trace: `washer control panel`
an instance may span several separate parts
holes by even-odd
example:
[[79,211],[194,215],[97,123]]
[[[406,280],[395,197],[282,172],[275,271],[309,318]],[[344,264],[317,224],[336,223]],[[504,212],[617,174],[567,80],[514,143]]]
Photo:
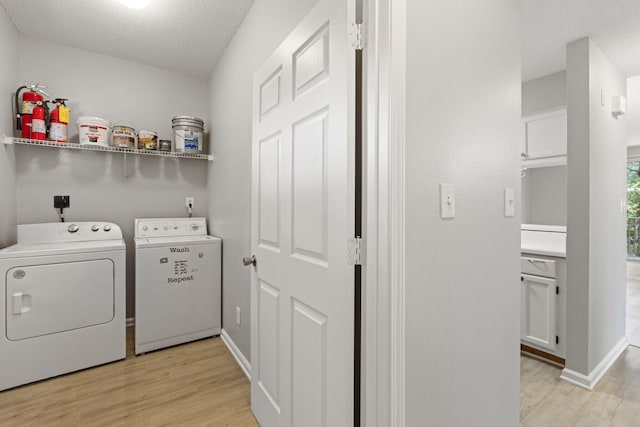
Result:
[[135,237],[162,237],[185,236],[194,236],[207,235],[206,219],[202,217],[197,218],[185,218],[135,219]]

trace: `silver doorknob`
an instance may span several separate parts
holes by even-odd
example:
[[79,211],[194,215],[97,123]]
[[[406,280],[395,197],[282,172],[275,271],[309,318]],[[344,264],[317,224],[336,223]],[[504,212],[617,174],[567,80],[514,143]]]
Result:
[[252,257],[243,257],[243,262],[244,266],[246,266],[253,265],[254,267],[257,265],[257,261],[255,255],[250,256]]

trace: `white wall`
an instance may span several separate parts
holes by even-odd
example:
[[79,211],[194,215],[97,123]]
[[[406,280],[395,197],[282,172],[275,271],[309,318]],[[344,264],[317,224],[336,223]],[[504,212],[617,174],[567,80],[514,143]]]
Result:
[[531,168],[526,171],[526,175],[522,180],[522,196],[523,200],[522,207],[522,222],[529,224],[566,225],[567,221],[567,170],[566,166],[557,166],[553,167]]
[[557,108],[566,107],[566,96],[565,89],[566,71],[562,71],[522,83],[522,98],[521,102],[522,108],[522,116],[525,117],[530,115],[545,112]]
[[[626,93],[626,80],[592,40],[584,38],[568,45],[567,52],[568,155],[568,218],[567,255],[568,280],[567,309],[567,369],[586,375],[590,374],[593,370],[625,335],[625,293],[626,289],[625,250],[625,213],[620,211],[621,200],[626,198],[625,170],[627,125],[625,116],[612,117],[610,99],[612,95]],[[601,91],[605,93],[605,106],[601,105]]]
[[[504,218],[504,187],[520,188],[520,147],[513,142],[522,138],[521,117],[521,93],[520,1],[507,0],[439,2],[437,6],[420,0],[408,0],[407,4],[406,207],[406,426],[517,426],[519,421],[519,313],[520,199],[518,193],[516,217]],[[456,218],[443,220],[439,216],[439,186],[442,182],[456,184]]]
[[[525,176],[522,180],[522,223],[560,225],[566,225],[567,209],[567,187],[566,166],[532,168],[527,170]],[[563,71],[522,83],[522,113],[523,117],[550,111],[559,108],[566,107],[566,72]]]
[[[18,85],[18,32],[2,6],[0,6],[0,58],[2,62],[2,72],[0,72],[0,136],[12,135],[14,124],[13,119],[12,96]],[[14,153],[13,147],[3,146],[0,149],[0,196],[2,200],[0,204],[0,248],[7,246],[15,242],[16,236],[16,183]]]
[[[211,114],[211,137],[213,149],[218,158],[218,164],[210,171],[209,188],[209,219],[214,229],[223,239],[223,327],[246,358],[250,361],[250,269],[242,266],[241,257],[251,255],[250,228],[251,202],[250,198],[251,182],[251,126],[253,73],[318,0],[256,0],[241,26],[216,66],[209,81],[209,95]],[[235,307],[240,307],[242,315],[241,326],[235,323]]]
[[[125,169],[122,155],[22,146],[16,148],[18,215],[19,223],[55,222],[59,220],[52,200],[54,194],[71,195],[70,208],[65,210],[67,221],[84,221],[99,220],[116,222],[123,230],[127,245],[127,317],[133,316],[133,226],[135,218],[186,216],[185,196],[195,196],[195,216],[206,216],[208,212],[208,197],[207,186],[208,170],[217,166],[202,160],[157,158],[128,155]],[[207,82],[175,72],[42,40],[20,37],[19,83],[39,82],[48,85],[47,91],[53,96],[70,98],[71,120],[69,131],[72,140],[77,140],[76,120],[79,115],[94,115],[114,121],[127,120],[142,128],[158,131],[161,138],[171,139],[171,118],[177,115],[191,115],[208,119]]]

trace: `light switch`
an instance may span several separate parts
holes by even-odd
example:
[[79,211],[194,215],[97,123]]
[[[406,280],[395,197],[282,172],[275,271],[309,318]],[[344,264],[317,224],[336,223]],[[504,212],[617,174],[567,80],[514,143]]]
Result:
[[455,217],[455,185],[451,183],[440,183],[440,214],[441,218],[451,218]]
[[505,217],[515,217],[515,199],[514,192],[513,188],[504,188],[504,213]]

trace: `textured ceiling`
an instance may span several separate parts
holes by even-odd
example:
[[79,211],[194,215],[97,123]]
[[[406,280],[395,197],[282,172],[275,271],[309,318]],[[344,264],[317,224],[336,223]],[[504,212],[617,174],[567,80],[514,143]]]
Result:
[[626,76],[640,75],[640,0],[522,0],[523,22],[523,54],[522,75],[524,81],[566,69],[566,44],[589,35],[595,42]]
[[[254,0],[151,0],[150,6],[141,10],[128,9],[116,0],[0,0],[21,33],[27,36],[43,38],[80,48],[178,71],[202,78],[209,77],[213,67],[242,21]],[[640,0],[521,0],[523,15],[523,62],[522,75],[524,81],[566,69],[566,44],[589,35],[627,76],[640,75]]]
[[28,36],[43,38],[90,51],[119,57],[189,74],[201,78],[208,78],[216,62],[233,36],[254,0],[152,0],[149,6],[141,10],[129,9],[116,0],[0,0],[21,34]]

